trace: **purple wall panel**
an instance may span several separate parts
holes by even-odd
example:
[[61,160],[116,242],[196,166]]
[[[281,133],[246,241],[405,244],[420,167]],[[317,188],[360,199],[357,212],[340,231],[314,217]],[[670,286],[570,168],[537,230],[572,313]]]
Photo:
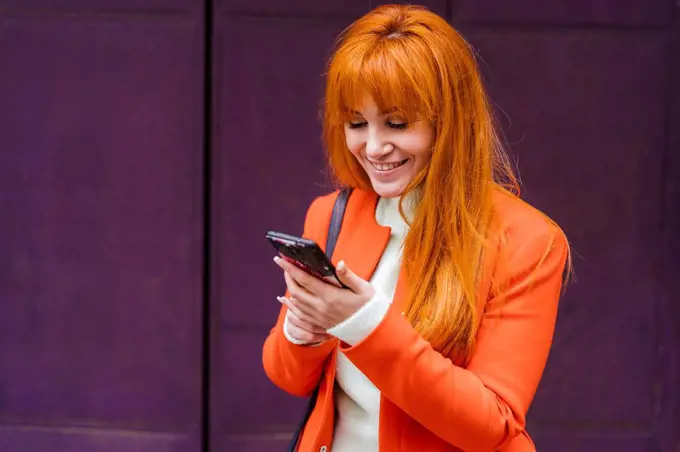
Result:
[[534,428],[531,433],[531,436],[538,451],[561,452],[573,452],[577,450],[577,438],[569,435],[546,435],[538,433]]
[[278,452],[285,451],[289,442],[289,437],[282,438],[273,434],[271,437],[264,438],[257,436],[242,435],[237,437],[230,438],[219,450],[239,452]]
[[[308,16],[318,14],[341,15],[358,16],[381,4],[388,4],[392,3],[401,4],[414,3],[402,0],[387,1],[383,0],[354,0],[332,1],[306,0],[289,0],[285,2],[278,0],[261,0],[257,1],[247,0],[216,0],[216,5],[219,10],[243,13],[261,13],[281,15],[299,15]],[[416,3],[425,6],[442,15],[446,14],[447,0],[422,0]],[[346,22],[345,26],[350,24]]]
[[653,440],[646,434],[641,434],[637,431],[610,431],[599,437],[591,437],[584,435],[576,429],[569,430],[561,434],[545,434],[537,433],[538,429],[534,429],[532,435],[534,441],[538,451],[561,452],[599,452],[606,451],[629,452],[650,452],[659,449],[652,449]]
[[[301,234],[305,212],[314,194],[319,194],[328,180],[322,169],[325,159],[320,141],[320,113],[325,57],[342,25],[317,20],[231,19],[223,16],[217,26],[215,152],[214,156],[216,205],[214,211],[216,281],[223,327],[244,326],[271,327],[272,315],[280,306],[275,297],[285,286],[280,270],[271,260],[274,250],[264,238],[264,233],[272,228]],[[250,299],[240,299],[246,292]]]
[[453,11],[457,20],[489,21],[504,24],[515,22],[532,23],[543,23],[557,27],[561,24],[591,24],[595,25],[612,24],[618,25],[627,24],[668,24],[673,18],[674,0],[553,0],[549,1],[535,0],[506,1],[502,0],[454,0],[454,6]]
[[666,58],[668,49],[662,35],[638,33],[534,32],[470,30],[468,35],[479,50],[495,104],[505,112],[499,116],[519,163],[526,198],[557,220],[573,243],[576,278],[562,304],[554,348],[529,420],[556,426],[578,423],[587,431],[598,425],[629,425],[645,429],[652,421],[653,389],[659,385],[655,307],[660,299],[659,262],[661,243],[650,245],[650,238],[659,237],[662,157],[664,146]]
[[1,18],[0,133],[3,139],[0,169],[0,198],[4,221],[0,222],[0,293],[4,310],[0,324],[0,396],[0,419],[11,426],[0,430],[1,450],[197,451],[200,416],[201,364],[201,132],[202,128],[201,25],[195,18],[175,17],[170,20],[110,20],[97,16]]
[[651,433],[628,427],[616,429],[601,429],[597,432],[593,431],[585,431],[574,423],[570,428],[564,428],[559,432],[553,428],[551,433],[546,433],[536,426],[529,426],[532,430],[532,436],[538,451],[561,452],[598,452],[602,451],[649,452],[671,449],[664,449],[654,448],[655,439],[651,437]]
[[630,437],[624,433],[618,437],[594,438],[583,438],[579,439],[577,449],[571,449],[581,452],[615,451],[618,452],[649,452],[659,450],[654,447],[654,442],[649,438],[642,438]]
[[142,11],[151,9],[156,10],[161,9],[166,11],[179,8],[185,9],[197,7],[203,3],[202,0],[0,0],[0,13],[23,13],[27,12],[35,14],[46,14],[66,10],[81,14],[85,11],[126,11],[132,13],[136,10]]
[[195,441],[191,441],[183,434],[176,434],[137,430],[95,427],[61,428],[15,426],[13,427],[0,427],[0,450],[4,452],[36,452],[40,451],[59,452],[177,452],[198,451]]
[[[286,394],[271,383],[262,369],[261,352],[262,344],[269,330],[257,329],[238,330],[232,327],[222,334],[215,365],[220,371],[220,380],[214,382],[213,400],[217,401],[215,407],[216,411],[214,420],[232,441],[242,435],[273,434],[292,431],[293,423],[297,421],[304,406],[304,401]],[[221,451],[223,446],[216,448]],[[267,441],[273,439],[267,436]]]
[[320,141],[320,104],[322,96],[324,63],[336,35],[345,25],[344,21],[330,22],[319,19],[238,18],[220,15],[216,27],[216,102],[214,176],[215,205],[213,210],[214,264],[213,318],[216,323],[213,345],[213,418],[216,426],[212,444],[216,450],[266,450],[281,432],[292,431],[292,424],[299,418],[303,402],[285,394],[269,382],[263,372],[260,355],[262,343],[280,307],[276,297],[286,288],[280,271],[271,260],[275,252],[263,237],[268,228],[301,234],[305,211],[313,197],[324,191],[328,181],[323,169],[324,157]]

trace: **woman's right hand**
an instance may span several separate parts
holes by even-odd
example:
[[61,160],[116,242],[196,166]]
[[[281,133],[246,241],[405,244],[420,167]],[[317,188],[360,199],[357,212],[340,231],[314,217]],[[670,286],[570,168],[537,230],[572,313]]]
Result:
[[[330,339],[331,337],[324,329],[301,320],[295,315],[291,309],[288,309],[286,313],[287,327],[286,332],[292,339],[309,344],[314,344],[324,342]],[[288,300],[283,297],[279,297],[280,302],[285,305],[290,304]]]

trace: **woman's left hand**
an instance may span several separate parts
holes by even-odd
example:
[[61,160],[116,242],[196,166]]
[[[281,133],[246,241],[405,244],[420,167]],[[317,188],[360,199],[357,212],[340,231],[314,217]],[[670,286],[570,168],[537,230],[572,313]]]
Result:
[[321,328],[327,330],[339,324],[351,316],[356,312],[373,297],[375,291],[371,284],[354,274],[342,261],[337,265],[336,270],[338,277],[349,289],[345,289],[337,287],[305,272],[292,264],[279,257],[273,259],[283,270],[290,298],[281,298],[280,301],[284,304],[302,321]]

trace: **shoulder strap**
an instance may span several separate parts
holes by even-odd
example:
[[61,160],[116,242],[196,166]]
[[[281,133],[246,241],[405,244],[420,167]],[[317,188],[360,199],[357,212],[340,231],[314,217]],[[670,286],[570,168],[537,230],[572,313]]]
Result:
[[333,254],[344,216],[347,204],[352,191],[352,188],[344,188],[339,193],[335,201],[331,215],[331,219],[328,234],[325,253],[330,258]]
[[[339,193],[335,201],[331,215],[331,219],[329,227],[325,253],[330,258],[333,253],[342,224],[347,204],[353,188],[344,188]],[[294,433],[288,448],[288,452],[295,452],[297,448],[302,432],[316,403],[319,389],[319,385],[317,385],[311,396],[303,418]]]

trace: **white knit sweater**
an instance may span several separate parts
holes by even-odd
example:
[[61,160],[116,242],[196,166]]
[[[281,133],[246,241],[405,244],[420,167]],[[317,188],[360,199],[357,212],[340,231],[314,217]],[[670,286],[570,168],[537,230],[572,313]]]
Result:
[[[332,452],[378,452],[378,429],[380,398],[380,393],[373,383],[340,351],[337,358],[335,396],[338,415],[336,421],[333,444],[331,448]],[[395,291],[401,262],[401,250],[408,227],[401,216],[398,209],[399,198],[381,198],[378,203],[375,216],[379,225],[391,227],[391,234],[386,248],[370,281],[375,290],[375,296],[350,318],[330,329],[328,333],[351,345],[355,345],[369,335],[380,322],[388,310]],[[284,333],[290,341],[297,344],[302,343],[287,335],[287,320],[284,324]]]

